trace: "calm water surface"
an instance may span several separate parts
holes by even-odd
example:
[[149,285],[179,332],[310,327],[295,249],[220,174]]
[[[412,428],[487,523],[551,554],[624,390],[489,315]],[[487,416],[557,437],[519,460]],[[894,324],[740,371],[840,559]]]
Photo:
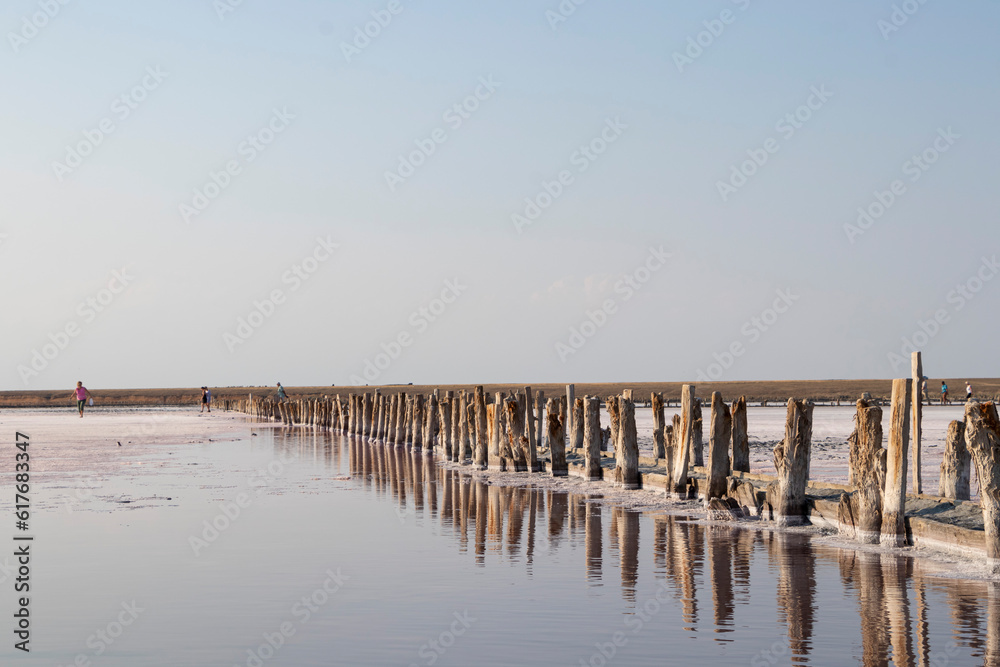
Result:
[[[8,625],[0,655],[3,665],[404,665],[994,665],[1000,652],[1000,597],[988,584],[936,578],[917,560],[817,545],[809,537],[693,522],[684,517],[603,505],[596,485],[586,493],[492,486],[441,466],[425,455],[307,430],[285,431],[259,427],[255,438],[165,446],[142,461],[129,460],[129,476],[103,475],[98,482],[87,481],[86,470],[62,471],[39,481],[35,491],[44,507],[34,514],[32,652],[15,652]],[[0,608],[9,620],[13,611],[13,575],[4,567]],[[54,443],[35,450],[38,456],[58,456]],[[11,516],[10,500],[4,497],[3,516]],[[4,495],[11,494],[9,477],[4,477]]]

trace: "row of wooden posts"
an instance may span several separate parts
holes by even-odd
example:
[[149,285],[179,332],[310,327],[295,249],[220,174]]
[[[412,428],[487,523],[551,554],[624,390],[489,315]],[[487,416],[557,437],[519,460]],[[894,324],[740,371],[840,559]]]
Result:
[[[613,444],[615,463],[610,479],[618,486],[631,490],[641,485],[634,399],[630,390],[604,400],[610,426],[601,430],[601,399],[590,396],[576,398],[574,386],[568,384],[565,396],[549,399],[527,387],[510,395],[500,392],[489,398],[481,385],[472,392],[434,392],[428,395],[369,393],[330,398],[287,401],[249,397],[244,401],[225,401],[223,408],[245,412],[256,418],[335,429],[354,436],[429,452],[437,449],[447,460],[494,471],[542,472],[537,450],[547,443],[549,452],[547,472],[553,476],[568,476],[567,447],[581,454],[584,477],[592,481],[606,478],[600,459],[608,441]],[[665,491],[674,498],[702,497],[714,516],[733,513],[763,516],[784,527],[808,522],[809,509],[806,496],[810,464],[813,406],[810,401],[788,399],[784,438],[773,450],[776,479],[760,490],[738,473],[750,471],[746,400],[742,397],[728,406],[718,391],[711,394],[707,458],[704,451],[701,400],[696,397],[694,384],[682,386],[681,411],[666,423],[662,394],[652,394],[654,457],[665,467]],[[841,494],[838,516],[841,533],[863,542],[903,547],[906,543],[905,514],[908,448],[912,420],[915,449],[919,449],[919,395],[914,393],[914,379],[893,380],[888,448],[883,448],[882,408],[866,397],[857,402],[856,426],[849,440],[849,483],[855,490]],[[968,402],[964,421],[950,424],[939,487],[940,496],[960,500],[969,498],[970,459],[976,460],[990,566],[1000,573],[1000,425],[994,403]],[[692,467],[705,465],[705,480],[690,475]],[[914,468],[920,457],[914,452]]]

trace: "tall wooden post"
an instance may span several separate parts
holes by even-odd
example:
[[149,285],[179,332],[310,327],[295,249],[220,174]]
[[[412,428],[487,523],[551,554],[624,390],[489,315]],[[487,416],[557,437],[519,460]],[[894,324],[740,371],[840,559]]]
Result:
[[527,466],[529,471],[538,473],[539,469],[537,454],[536,431],[534,404],[534,399],[530,385],[524,388],[525,396],[525,424],[526,452]]
[[423,427],[425,419],[424,408],[424,395],[419,393],[414,396],[412,427],[412,446],[415,451],[420,451],[423,446]]
[[563,432],[564,428],[559,415],[557,399],[549,399],[546,408],[546,420],[551,459],[550,472],[553,477],[563,477],[568,475],[568,467],[566,456],[565,440]]
[[610,435],[610,443],[613,451],[617,453],[619,438],[620,417],[618,404],[615,396],[606,397],[605,404],[605,408],[608,415]]
[[541,448],[546,446],[546,432],[547,430],[545,418],[545,414],[546,402],[544,396],[544,392],[538,391],[535,397],[536,413],[537,417],[536,426],[536,443],[537,447]]
[[426,414],[424,426],[424,444],[423,448],[428,451],[432,451],[436,443],[438,415],[437,404],[438,402],[437,389],[428,396],[426,408]]
[[808,480],[811,451],[811,439],[813,404],[807,401],[800,401],[790,398],[787,407],[785,431],[785,439],[774,448],[774,463],[778,478],[777,482],[769,489],[769,493],[776,494],[768,499],[773,509],[775,522],[781,526],[801,525],[805,523],[806,515],[805,492]]
[[500,392],[496,392],[494,402],[487,406],[489,447],[488,448],[488,466],[491,471],[501,471],[506,469],[505,463],[501,456],[500,448],[500,444],[502,436],[501,429],[501,413],[503,409],[503,400]]
[[723,400],[720,392],[713,392],[711,400],[710,428],[709,439],[709,459],[708,464],[706,502],[714,498],[721,498],[725,496],[728,488],[727,479],[730,473],[729,449],[732,436],[732,419],[728,405]]
[[664,435],[665,431],[664,414],[664,408],[662,394],[655,392],[651,392],[651,406],[653,421],[653,458],[660,459],[664,458],[665,452],[665,448]]
[[851,494],[842,494],[838,511],[841,533],[852,537],[865,544],[876,544],[880,541],[882,518],[882,497],[887,465],[887,452],[882,446],[883,435],[882,424],[883,410],[872,401],[860,398],[857,403],[856,426],[852,444],[854,450],[850,461],[851,475],[857,490]]
[[527,451],[524,415],[526,411],[526,404],[523,394],[519,394],[506,402],[508,425],[508,439],[514,470],[518,472],[528,472]]
[[476,414],[471,395],[463,393],[463,411],[466,417],[461,456],[461,463],[467,464],[472,462],[475,456],[476,438],[476,430],[475,426]]
[[476,450],[474,460],[476,466],[481,469],[486,469],[488,461],[487,418],[484,386],[477,386],[475,389],[474,401],[476,418],[475,424],[476,432]]
[[600,448],[602,436],[600,421],[600,402],[598,398],[588,396],[584,400],[584,435],[585,469],[586,477],[591,481],[603,479],[603,470],[601,466],[601,452]]
[[443,449],[443,453],[446,460],[450,460],[452,457],[453,446],[452,431],[452,413],[454,404],[457,403],[456,399],[450,398],[447,395],[439,401],[438,406],[440,429],[440,438]]
[[635,489],[639,488],[637,431],[635,419],[635,408],[634,401],[630,398],[620,397],[617,402],[618,412],[620,420],[619,431],[619,445],[616,449],[616,465],[614,476],[616,485],[626,489]]
[[965,434],[966,444],[975,460],[980,488],[979,493],[982,505],[986,543],[987,564],[992,574],[1000,574],[1000,422],[995,404],[991,401],[982,403],[972,400],[965,404]]
[[921,389],[923,375],[921,353],[920,351],[914,351],[911,355],[912,387],[912,413],[913,455],[912,488],[914,494],[922,494],[921,467],[922,396]]
[[574,427],[572,411],[574,409],[575,401],[575,385],[567,383],[564,409],[567,410],[563,420],[564,426],[564,430],[567,436],[572,437]]
[[689,451],[690,466],[704,466],[704,436],[702,410],[702,400],[697,398],[693,400],[692,415],[692,428],[691,443]]
[[966,445],[965,438],[965,423],[956,420],[949,423],[947,433],[945,450],[940,468],[939,490],[937,495],[953,500],[970,500],[971,455]]
[[745,395],[733,401],[732,408],[732,470],[742,472],[750,472],[750,457],[747,421],[747,408]]
[[678,450],[674,452],[674,467],[671,475],[672,493],[679,498],[686,499],[688,494],[688,470],[693,432],[695,393],[695,385],[682,385],[680,432],[675,428],[675,437],[680,445]]
[[886,461],[886,475],[883,499],[883,514],[881,544],[887,546],[902,547],[906,544],[905,524],[904,526],[908,447],[909,440],[912,387],[912,378],[893,380],[889,443]]
[[584,404],[582,398],[576,398],[574,403],[572,421],[575,426],[572,432],[570,446],[575,450],[583,448],[584,434]]

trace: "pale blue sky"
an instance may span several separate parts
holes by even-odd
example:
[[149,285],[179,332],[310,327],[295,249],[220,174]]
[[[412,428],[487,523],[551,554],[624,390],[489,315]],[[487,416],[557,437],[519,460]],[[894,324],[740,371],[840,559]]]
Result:
[[[586,2],[553,30],[546,16],[559,2],[399,1],[400,12],[348,63],[341,46],[390,2],[244,1],[221,19],[212,0],[147,3],[70,0],[31,38],[16,38],[45,1],[10,0],[0,8],[0,87],[0,277],[6,287],[0,388],[63,388],[82,378],[91,387],[259,384],[346,384],[377,359],[381,343],[409,334],[413,341],[372,382],[693,380],[702,372],[723,379],[891,377],[909,372],[888,357],[940,310],[944,323],[922,342],[928,375],[999,376],[995,343],[1000,280],[986,281],[970,301],[952,292],[1000,249],[997,229],[1000,81],[1000,3],[925,3],[886,39],[877,22],[891,20],[893,2]],[[393,192],[384,175],[439,127],[448,139]],[[233,159],[240,171],[204,211],[185,222],[178,209]],[[779,150],[724,202],[717,185],[771,137]],[[844,229],[898,178],[906,190],[873,225],[850,243]],[[518,233],[511,219],[565,170],[573,180],[539,218]],[[60,182],[53,165],[105,119],[116,128]],[[319,236],[341,245],[298,290],[282,275],[313,252]],[[631,299],[615,283],[645,263],[651,245],[672,256]],[[287,298],[244,342],[233,344],[239,321],[274,289]],[[726,10],[731,21],[681,73],[674,57]],[[240,143],[267,126],[276,109],[294,116],[251,163]],[[903,166],[951,128],[949,149],[913,183]],[[790,137],[775,124],[809,100],[813,87],[832,93]],[[491,77],[498,85],[456,129],[444,115]],[[86,305],[124,265],[135,278],[94,317]],[[141,83],[150,67],[166,74],[124,118],[115,100]],[[424,328],[419,314],[455,278],[468,288]],[[614,312],[578,350],[571,331],[610,298]],[[624,128],[592,163],[575,153],[616,120]],[[799,297],[764,330],[751,322],[772,307],[778,289]],[[727,369],[709,367],[736,342],[744,351]],[[75,323],[80,331],[58,351],[59,332]]]

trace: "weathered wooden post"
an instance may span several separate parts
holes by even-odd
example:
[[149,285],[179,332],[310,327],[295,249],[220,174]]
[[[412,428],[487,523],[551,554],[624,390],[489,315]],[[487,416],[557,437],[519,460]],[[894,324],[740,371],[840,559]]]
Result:
[[692,411],[692,426],[691,443],[689,451],[689,466],[704,466],[704,437],[702,407],[702,402],[700,398],[695,398],[693,402]]
[[486,409],[484,386],[475,387],[474,404],[476,417],[475,421],[476,435],[476,449],[474,461],[476,466],[484,470],[488,464],[487,414]]
[[438,401],[436,389],[428,398],[426,409],[426,414],[424,426],[424,449],[428,451],[433,450],[436,440],[438,413],[437,405]]
[[620,397],[617,402],[618,413],[620,418],[619,433],[619,445],[616,449],[616,467],[614,473],[615,484],[626,489],[637,489],[641,485],[638,470],[638,454],[637,431],[635,419],[635,408],[634,401],[630,398]]
[[472,458],[472,430],[469,418],[469,413],[466,393],[462,392],[461,404],[460,427],[460,447],[458,451],[458,457],[457,461],[462,462]]
[[986,541],[987,564],[992,574],[1000,574],[1000,422],[995,404],[991,401],[983,403],[970,399],[965,405],[965,434],[966,444],[975,460],[979,484],[979,494],[982,506]]
[[651,406],[653,421],[653,457],[657,459],[662,459],[665,455],[665,444],[664,437],[665,431],[663,398],[661,393],[651,392]]
[[882,497],[887,465],[887,452],[882,446],[883,435],[882,424],[883,410],[872,401],[861,399],[857,403],[856,428],[852,443],[853,450],[850,462],[852,479],[857,490],[853,494],[842,493],[838,510],[838,519],[841,526],[840,532],[867,544],[876,544],[880,541],[882,518]]
[[422,449],[423,441],[423,426],[425,421],[424,408],[424,398],[423,394],[419,393],[414,396],[413,419],[413,424],[412,429],[413,433],[412,444],[413,449],[418,451]]
[[522,394],[514,397],[506,402],[507,415],[509,427],[507,433],[511,456],[513,460],[514,471],[521,472],[528,471],[527,454],[527,448],[525,440],[525,424],[524,415],[526,408]]
[[544,396],[544,392],[538,391],[535,397],[535,406],[537,419],[536,422],[536,444],[539,449],[546,446],[545,434],[547,430],[545,418],[545,412],[546,402]]
[[373,396],[369,393],[365,393],[363,407],[364,412],[363,417],[363,431],[361,435],[366,439],[371,437],[371,433],[373,426]]
[[572,421],[575,426],[572,432],[570,444],[575,451],[583,447],[584,433],[584,404],[582,398],[575,398]]
[[503,409],[503,400],[500,392],[496,392],[494,402],[487,406],[487,422],[489,443],[488,452],[488,466],[490,471],[502,471],[506,469],[506,463],[501,456],[501,412]]
[[747,408],[745,395],[733,401],[732,408],[732,471],[745,472],[750,472],[750,457],[747,421]]
[[475,426],[476,414],[475,407],[472,401],[471,395],[463,395],[463,411],[466,416],[466,423],[461,462],[465,465],[472,463],[475,454],[476,442],[476,430]]
[[616,395],[605,398],[605,408],[608,415],[610,434],[611,434],[610,441],[614,451],[617,453],[619,440],[620,414]]
[[693,432],[695,393],[695,385],[682,385],[681,411],[680,422],[674,429],[674,436],[679,446],[674,452],[674,465],[671,475],[671,483],[673,487],[670,491],[678,498],[684,499],[688,498],[688,470]]
[[806,520],[805,490],[808,480],[811,451],[811,437],[813,406],[811,402],[789,398],[787,408],[784,440],[774,448],[774,464],[779,479],[767,487],[768,501],[772,508],[775,522],[780,526],[802,525]]
[[602,437],[600,421],[600,399],[588,396],[584,400],[584,441],[585,463],[585,476],[592,481],[603,479],[603,470],[601,464],[601,443]]
[[390,397],[389,425],[386,440],[387,444],[395,444],[398,420],[399,400],[399,395],[397,394]]
[[451,415],[451,441],[449,448],[447,458],[454,462],[460,461],[462,456],[463,418],[464,412],[462,408],[462,400],[464,392],[460,391],[454,399],[454,404]]
[[406,421],[408,400],[405,393],[399,391],[398,398],[398,404],[396,429],[395,446],[400,447],[405,446],[406,440]]
[[923,374],[921,352],[915,350],[911,355],[912,389],[911,387],[913,450],[912,490],[914,494],[922,494],[921,461],[922,415],[922,396],[921,387]]
[[[575,385],[567,383],[566,387],[565,402],[562,407],[566,411],[563,415],[563,419],[564,429],[566,436],[572,438],[574,426],[572,412],[575,405]],[[573,444],[571,440],[570,445]]]
[[546,417],[548,437],[550,445],[550,474],[554,477],[564,477],[568,475],[568,464],[566,458],[565,438],[563,432],[564,428],[559,415],[557,399],[549,399],[546,408]]
[[965,423],[955,420],[950,423],[947,430],[946,445],[940,469],[939,490],[939,496],[953,500],[970,500],[971,455],[965,443]]
[[454,398],[450,398],[446,395],[438,404],[439,417],[441,431],[440,432],[444,456],[447,461],[452,458],[453,443],[452,438],[452,415]]
[[377,405],[377,426],[374,434],[373,441],[376,441],[384,437],[385,422],[386,416],[385,396],[380,393],[376,395]]
[[536,431],[534,405],[534,401],[531,386],[526,386],[524,390],[525,402],[525,454],[527,469],[531,472],[538,472],[540,469],[537,454]]
[[706,502],[714,498],[721,498],[726,495],[730,470],[729,448],[732,437],[732,419],[728,405],[723,400],[720,392],[713,392],[711,400],[709,443],[709,458],[707,474],[707,489],[705,498]]
[[910,412],[911,408],[912,378],[893,380],[889,443],[886,459],[886,474],[883,498],[883,514],[881,540],[881,545],[899,547],[906,546],[905,520],[905,505]]

